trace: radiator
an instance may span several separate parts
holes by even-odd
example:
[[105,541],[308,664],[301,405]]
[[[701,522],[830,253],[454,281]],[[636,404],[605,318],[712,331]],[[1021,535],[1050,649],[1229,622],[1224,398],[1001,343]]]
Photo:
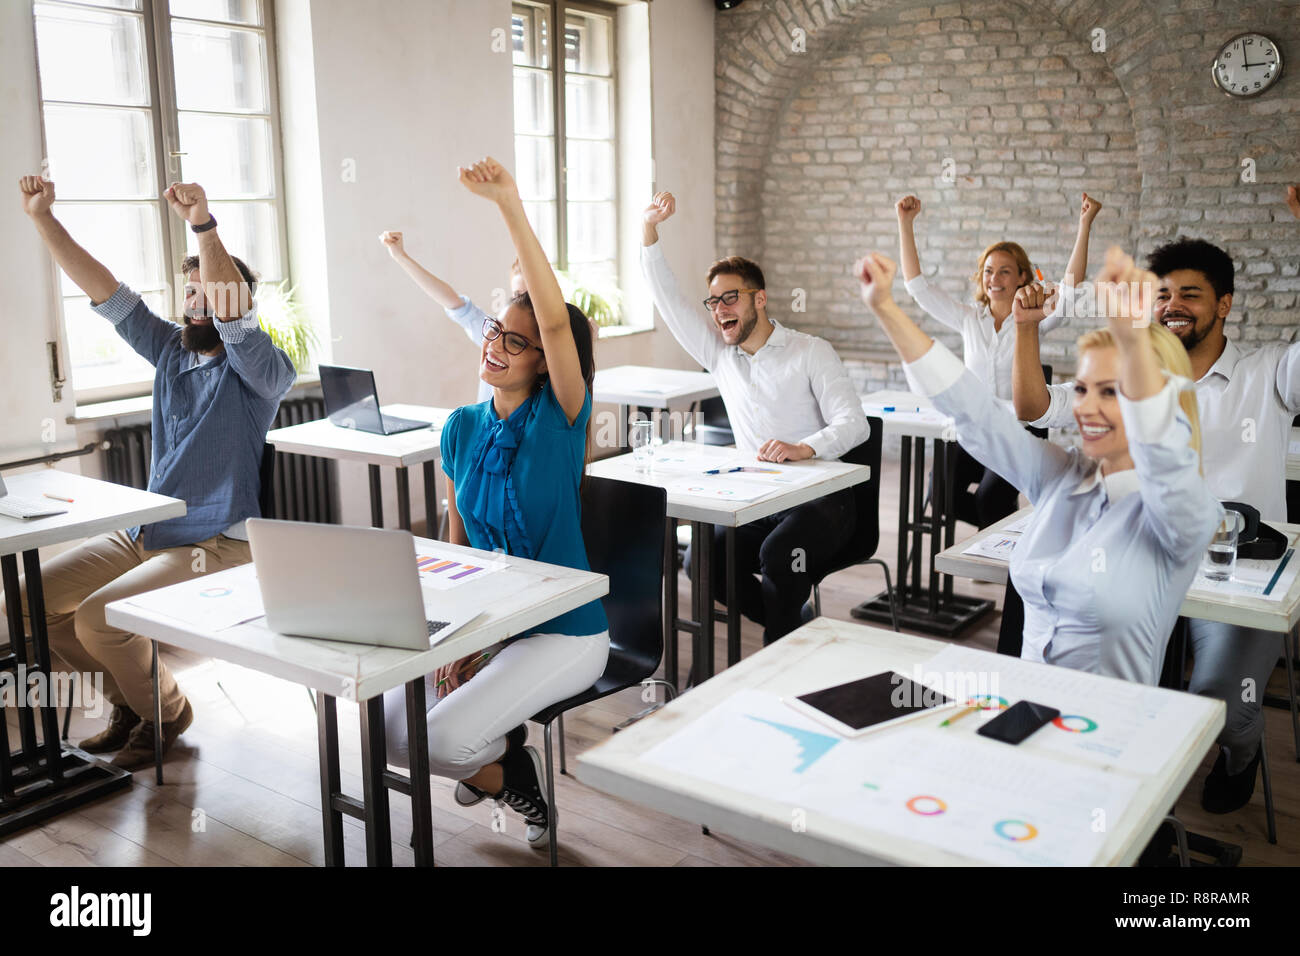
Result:
[[[328,460],[322,458],[276,452],[274,469],[269,485],[262,488],[263,517],[328,523],[333,521],[335,490]],[[106,480],[141,489],[147,488],[151,457],[151,429],[149,424],[110,430],[104,434]],[[271,427],[278,428],[326,417],[323,401],[320,397],[311,397],[283,401]]]

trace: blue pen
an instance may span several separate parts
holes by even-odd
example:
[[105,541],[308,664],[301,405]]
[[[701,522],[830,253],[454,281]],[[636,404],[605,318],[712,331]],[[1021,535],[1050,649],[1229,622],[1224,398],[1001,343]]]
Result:
[[733,467],[725,470],[717,469],[706,470],[705,474],[712,475],[716,475],[724,473],[733,473],[743,471],[743,467]]
[[908,407],[884,406],[882,409],[883,412],[920,412],[920,407]]

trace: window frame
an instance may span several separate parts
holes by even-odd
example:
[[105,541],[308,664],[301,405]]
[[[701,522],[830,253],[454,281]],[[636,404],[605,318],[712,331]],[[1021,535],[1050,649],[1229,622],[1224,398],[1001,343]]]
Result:
[[[565,16],[569,11],[599,15],[608,19],[610,31],[611,143],[614,157],[612,181],[615,247],[610,258],[614,265],[615,280],[622,280],[619,271],[620,201],[621,187],[618,157],[619,129],[619,75],[617,6],[597,0],[529,0],[519,5],[545,9],[552,25],[547,54],[550,66],[546,68],[530,67],[526,69],[549,73],[554,117],[553,134],[553,160],[555,172],[556,260],[554,264],[556,269],[570,272],[568,231],[567,98],[564,46]],[[512,73],[519,66],[511,61]]]
[[[139,10],[116,8],[70,0],[29,0],[33,7],[41,1],[72,9],[140,16],[144,35],[146,79],[150,101],[148,107],[154,153],[155,197],[164,266],[163,294],[169,311],[180,301],[185,277],[175,286],[187,247],[186,225],[172,214],[163,193],[171,182],[180,180],[182,156],[180,141],[169,0],[139,0]],[[288,238],[274,9],[274,0],[259,0],[261,25],[180,17],[175,19],[223,28],[260,30],[265,45],[268,119],[270,125],[272,197],[268,200],[273,208],[282,279],[292,285],[292,268]],[[52,269],[61,365],[77,406],[151,395],[154,379],[131,381],[89,388],[79,387],[71,365],[61,272],[56,263]],[[33,12],[32,42],[35,60],[42,160],[48,159],[45,111],[48,104],[115,109],[115,104],[46,99],[41,81],[40,54],[36,33],[36,18]],[[129,203],[139,205],[139,200],[88,199],[58,201],[102,205]],[[222,115],[236,115],[213,111],[198,111]]]

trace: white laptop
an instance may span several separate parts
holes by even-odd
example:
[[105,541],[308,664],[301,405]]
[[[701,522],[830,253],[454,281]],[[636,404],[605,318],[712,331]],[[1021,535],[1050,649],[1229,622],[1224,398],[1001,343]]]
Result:
[[405,531],[250,518],[246,525],[269,630],[282,634],[423,651],[479,616],[450,601],[427,616],[424,591],[420,582],[413,534]]
[[1,475],[0,478],[0,515],[21,519],[32,519],[67,513],[68,509],[59,506],[51,500],[28,499],[8,494]]

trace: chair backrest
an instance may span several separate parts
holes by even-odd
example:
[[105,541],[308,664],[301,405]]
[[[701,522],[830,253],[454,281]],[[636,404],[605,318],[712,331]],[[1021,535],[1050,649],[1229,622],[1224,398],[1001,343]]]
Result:
[[590,569],[609,576],[609,593],[602,600],[609,626],[612,657],[616,649],[623,657],[635,660],[649,677],[659,665],[663,651],[662,600],[666,522],[666,490],[661,488],[588,475],[583,491],[582,526]]
[[879,542],[879,506],[883,436],[883,420],[877,417],[867,417],[870,433],[866,440],[848,451],[840,460],[849,463],[868,466],[871,474],[867,481],[854,486],[856,513],[856,526],[853,536],[833,559],[830,572],[842,569],[874,555]]
[[265,442],[262,454],[259,471],[259,494],[258,499],[262,518],[275,518],[274,494],[275,446]]

